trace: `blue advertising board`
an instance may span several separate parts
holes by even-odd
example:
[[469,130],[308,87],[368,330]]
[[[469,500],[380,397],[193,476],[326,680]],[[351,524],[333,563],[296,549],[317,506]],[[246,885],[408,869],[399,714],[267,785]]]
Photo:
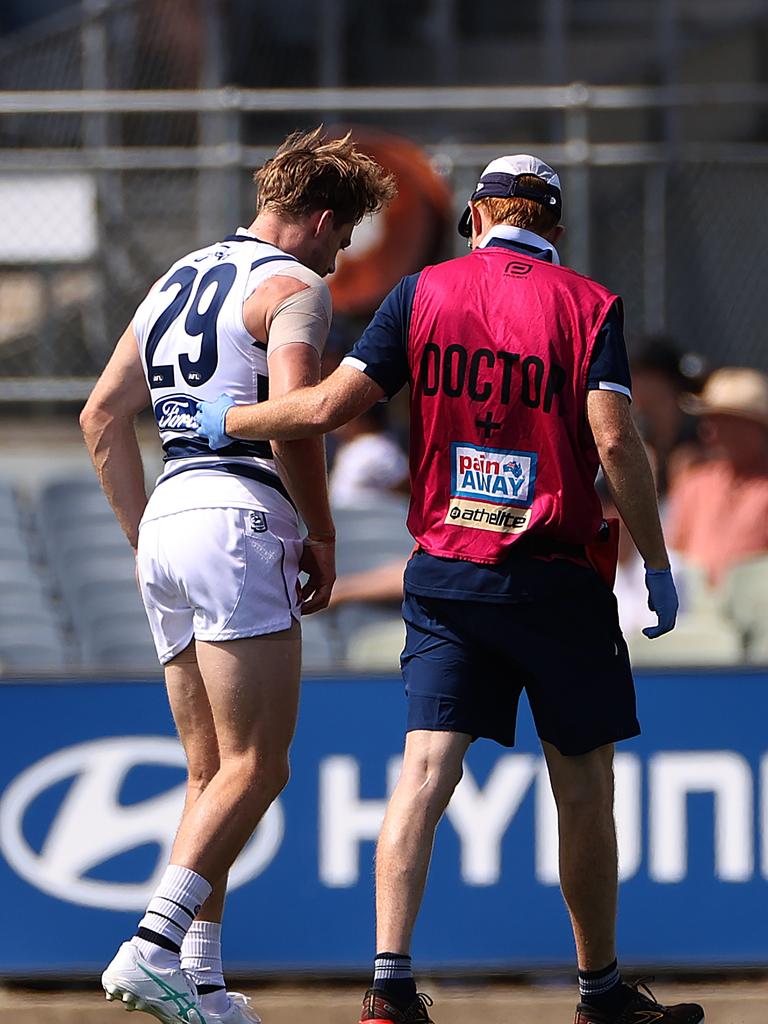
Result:
[[[160,683],[61,682],[0,684],[3,748],[0,770],[0,886],[6,918],[17,925],[0,929],[0,974],[97,970],[134,928],[170,849],[183,795],[183,760]],[[624,964],[749,965],[768,963],[766,915],[768,867],[768,673],[681,671],[637,677],[643,736],[621,745],[616,760],[616,806],[622,881],[618,946]],[[387,794],[396,778],[404,728],[404,702],[398,680],[379,677],[307,680],[292,757],[292,780],[235,865],[225,921],[226,962],[250,970],[366,970],[373,951],[373,853]],[[528,707],[521,707],[517,748],[512,752],[482,741],[471,747],[464,778],[439,829],[429,886],[413,945],[420,967],[529,969],[572,964],[572,939],[557,883],[557,821]]]

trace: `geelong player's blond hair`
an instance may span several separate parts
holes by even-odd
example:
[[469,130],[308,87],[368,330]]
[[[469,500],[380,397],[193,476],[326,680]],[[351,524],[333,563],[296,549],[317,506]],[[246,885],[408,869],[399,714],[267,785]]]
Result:
[[358,224],[366,214],[376,213],[394,197],[397,191],[394,177],[369,156],[357,149],[350,132],[339,138],[328,137],[322,125],[309,132],[296,132],[288,136],[272,158],[254,173],[253,179],[258,189],[257,212],[273,212],[287,219],[300,218],[316,210],[329,209],[333,211],[335,224]]

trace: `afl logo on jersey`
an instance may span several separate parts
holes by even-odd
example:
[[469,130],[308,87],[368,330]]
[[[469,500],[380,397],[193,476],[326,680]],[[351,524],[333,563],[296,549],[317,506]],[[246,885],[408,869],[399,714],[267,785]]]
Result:
[[182,395],[171,395],[158,400],[154,405],[154,412],[160,431],[168,431],[184,433],[194,431],[196,427],[195,416],[198,409],[198,404],[196,400],[188,396]]

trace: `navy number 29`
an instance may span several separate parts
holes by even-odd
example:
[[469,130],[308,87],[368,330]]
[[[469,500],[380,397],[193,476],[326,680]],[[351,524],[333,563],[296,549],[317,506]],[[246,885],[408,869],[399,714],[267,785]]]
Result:
[[[185,331],[191,337],[202,336],[198,360],[191,360],[186,352],[178,355],[179,370],[189,386],[200,387],[214,375],[218,362],[217,321],[221,308],[235,281],[236,269],[233,264],[223,263],[208,270],[200,280],[185,319]],[[148,380],[151,389],[175,386],[175,374],[173,365],[154,365],[153,359],[160,341],[173,323],[186,307],[199,272],[193,267],[185,266],[178,269],[164,284],[161,292],[178,285],[178,291],[169,305],[158,318],[149,333],[145,348]],[[215,290],[204,312],[199,312],[201,299],[211,285]]]

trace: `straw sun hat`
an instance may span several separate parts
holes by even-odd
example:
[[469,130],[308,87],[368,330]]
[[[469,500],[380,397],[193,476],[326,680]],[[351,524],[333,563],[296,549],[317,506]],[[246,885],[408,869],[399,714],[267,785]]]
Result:
[[718,414],[735,416],[758,422],[768,428],[768,376],[757,370],[741,367],[728,367],[714,371],[708,379],[700,395],[687,394],[682,397],[679,403],[685,412],[696,416]]

